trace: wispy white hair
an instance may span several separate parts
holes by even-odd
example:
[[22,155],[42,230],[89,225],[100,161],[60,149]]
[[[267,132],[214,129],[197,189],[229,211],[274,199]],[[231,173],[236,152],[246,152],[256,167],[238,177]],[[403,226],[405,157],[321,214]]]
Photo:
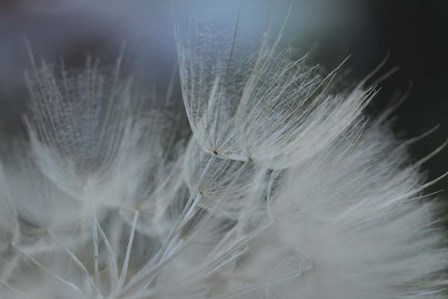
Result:
[[337,92],[331,82],[336,73],[321,77],[316,67],[308,67],[303,60],[289,62],[286,52],[279,50],[278,39],[271,41],[265,36],[255,53],[249,45],[236,44],[235,32],[222,32],[219,37],[209,28],[197,23],[196,29],[178,33],[179,69],[185,108],[192,133],[183,125],[184,112],[177,108],[170,88],[162,105],[155,95],[120,77],[118,70],[101,69],[89,60],[85,69],[68,71],[37,63],[27,77],[30,96],[30,110],[25,119],[30,141],[7,145],[6,156],[0,170],[0,298],[134,299],[211,298],[392,299],[441,298],[445,282],[443,274],[448,262],[446,249],[442,247],[443,234],[435,224],[435,204],[421,196],[426,185],[419,169],[422,160],[412,165],[405,144],[394,137],[383,118],[370,123],[362,111],[375,92],[374,87],[366,88],[364,82],[347,92]]

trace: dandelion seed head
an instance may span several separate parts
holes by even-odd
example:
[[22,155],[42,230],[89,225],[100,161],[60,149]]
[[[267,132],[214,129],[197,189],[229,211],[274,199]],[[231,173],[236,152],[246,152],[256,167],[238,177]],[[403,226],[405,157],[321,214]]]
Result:
[[443,235],[434,223],[436,204],[424,199],[425,179],[418,168],[426,158],[411,164],[406,142],[396,139],[384,118],[370,122],[363,111],[377,91],[375,86],[367,87],[364,81],[347,91],[339,91],[332,85],[338,70],[324,76],[317,67],[308,66],[305,60],[290,61],[288,51],[280,49],[279,38],[270,38],[266,33],[256,47],[238,39],[238,29],[216,32],[199,21],[185,32],[178,30],[177,39],[180,82],[185,111],[173,98],[172,85],[164,95],[145,88],[122,75],[118,68],[107,69],[87,58],[86,67],[76,71],[35,62],[26,77],[29,93],[29,110],[24,118],[29,139],[6,143],[0,171],[0,297],[8,299],[43,298],[130,299],[217,298],[291,298],[320,299],[441,298],[445,283],[441,274],[447,267],[447,252],[442,245]]

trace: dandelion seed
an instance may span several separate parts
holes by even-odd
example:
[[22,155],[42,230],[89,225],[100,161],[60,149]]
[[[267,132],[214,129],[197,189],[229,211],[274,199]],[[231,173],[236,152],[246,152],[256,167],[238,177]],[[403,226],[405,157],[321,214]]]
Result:
[[230,159],[255,162],[261,166],[273,169],[285,168],[308,158],[346,134],[362,116],[361,112],[371,98],[372,90],[364,90],[361,86],[346,94],[334,94],[328,90],[335,73],[322,78],[315,68],[306,66],[303,60],[291,62],[287,51],[279,51],[276,41],[262,40],[255,56],[250,51],[251,47],[243,44],[243,49],[235,49],[239,46],[239,40],[230,40],[207,29],[206,25],[200,23],[186,33],[178,33],[178,49],[183,93],[186,110],[195,138],[208,153],[217,154]]

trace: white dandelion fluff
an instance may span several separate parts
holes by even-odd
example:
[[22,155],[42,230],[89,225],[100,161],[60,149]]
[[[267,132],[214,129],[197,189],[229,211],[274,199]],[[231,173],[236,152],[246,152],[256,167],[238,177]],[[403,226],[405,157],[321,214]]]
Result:
[[203,25],[199,24],[186,33],[178,32],[178,49],[182,87],[186,111],[195,137],[204,149],[209,153],[240,161],[252,161],[262,166],[273,169],[285,168],[303,159],[307,159],[345,134],[360,117],[372,94],[359,86],[347,94],[335,94],[328,90],[334,74],[323,77],[319,75],[316,68],[307,67],[302,60],[291,62],[287,51],[278,51],[278,40],[263,39],[256,49],[237,40],[238,26],[233,34],[221,36],[216,34]]
[[29,140],[4,144],[0,175],[0,297],[7,299],[73,299],[274,298],[332,299],[442,298],[446,282],[443,275],[448,263],[448,253],[442,245],[443,233],[435,224],[436,203],[422,198],[423,190],[428,186],[419,170],[422,161],[412,164],[404,143],[394,137],[383,118],[375,122],[368,121],[363,110],[375,93],[375,88],[366,88],[364,82],[346,92],[338,92],[331,83],[337,72],[321,77],[317,67],[308,67],[303,60],[290,62],[287,51],[279,50],[278,38],[271,41],[266,34],[256,49],[251,45],[238,42],[236,31],[216,33],[199,22],[185,32],[178,31],[179,72],[185,110],[179,109],[170,87],[164,98],[121,76],[119,69],[110,70],[88,60],[85,68],[73,71],[36,63],[27,75],[30,109],[25,118]]

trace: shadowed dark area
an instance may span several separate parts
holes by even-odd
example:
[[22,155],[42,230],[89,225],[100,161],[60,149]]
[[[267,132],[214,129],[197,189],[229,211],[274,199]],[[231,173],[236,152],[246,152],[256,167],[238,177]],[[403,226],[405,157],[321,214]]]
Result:
[[[381,84],[382,90],[370,108],[373,111],[380,111],[391,99],[394,93],[404,94],[408,89],[410,93],[395,113],[394,129],[399,136],[408,138],[419,135],[437,126],[437,130],[429,136],[412,146],[412,150],[416,157],[423,157],[427,155],[447,139],[448,131],[448,1],[430,1],[409,0],[411,1],[363,1],[361,5],[358,1],[341,1],[333,24],[329,33],[324,33],[322,43],[317,46],[314,56],[330,68],[335,66],[347,55],[352,54],[347,64],[355,78],[361,78],[367,74],[388,55],[385,71],[399,66],[398,70]],[[429,169],[429,178],[434,179],[446,172],[448,164],[448,148],[425,163],[424,168]],[[343,19],[344,8],[357,6],[363,18]],[[430,189],[436,191],[448,188],[448,180],[445,178]]]

